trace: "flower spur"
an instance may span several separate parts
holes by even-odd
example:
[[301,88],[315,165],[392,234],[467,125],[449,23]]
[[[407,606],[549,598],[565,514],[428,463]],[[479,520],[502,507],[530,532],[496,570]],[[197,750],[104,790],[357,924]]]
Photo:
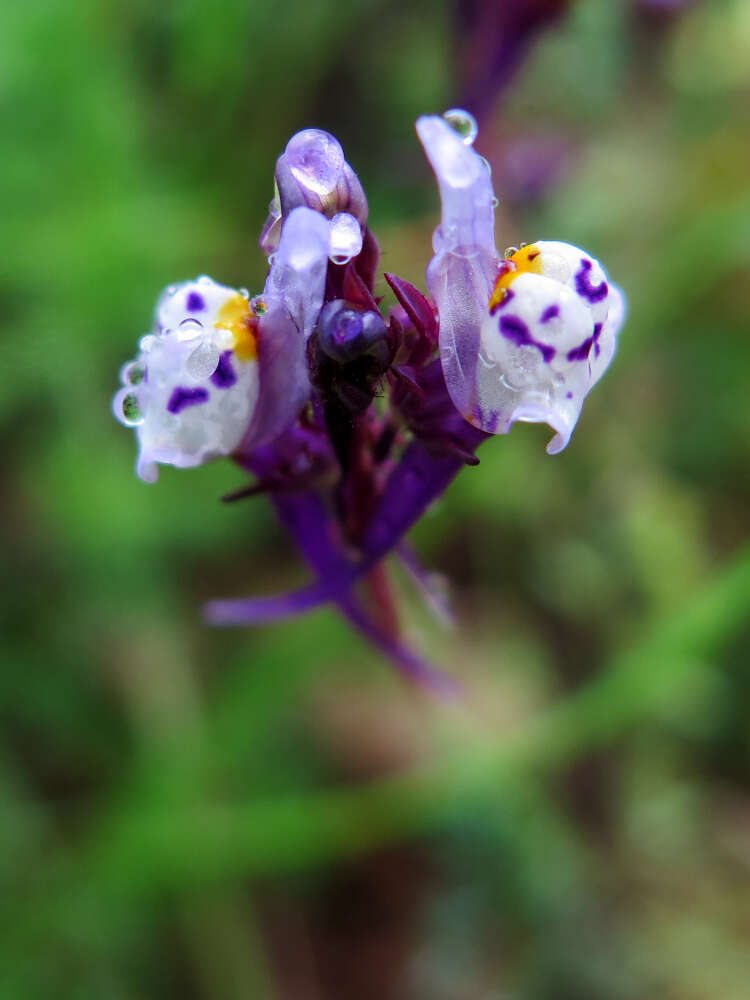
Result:
[[[157,462],[187,467],[226,454],[257,478],[252,486],[235,491],[227,500],[265,492],[315,575],[312,582],[299,590],[278,596],[210,602],[205,615],[212,624],[254,624],[282,619],[332,600],[345,617],[405,675],[446,694],[457,686],[404,644],[382,564],[387,554],[398,554],[414,579],[429,589],[429,579],[404,543],[405,535],[466,464],[477,465],[476,448],[493,434],[507,433],[515,421],[545,420],[558,433],[547,450],[558,451],[568,442],[586,394],[610,363],[623,313],[622,298],[592,257],[564,243],[536,243],[500,260],[494,246],[494,197],[486,165],[470,146],[475,133],[470,116],[454,111],[446,116],[421,118],[416,127],[438,181],[443,209],[427,280],[434,302],[400,277],[385,275],[399,303],[383,318],[374,292],[379,250],[368,225],[366,197],[338,142],[327,133],[310,128],[293,137],[276,165],[274,201],[259,241],[271,264],[263,295],[255,300],[205,279],[172,288],[159,302],[155,332],[141,341],[141,354],[123,373],[126,384],[115,398],[115,413],[125,423],[136,425],[140,446],[139,475],[153,481]],[[429,601],[446,615],[438,594]]]

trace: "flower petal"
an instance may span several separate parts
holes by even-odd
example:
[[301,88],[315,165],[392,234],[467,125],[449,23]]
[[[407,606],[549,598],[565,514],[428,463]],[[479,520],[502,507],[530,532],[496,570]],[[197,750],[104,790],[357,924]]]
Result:
[[305,354],[305,343],[315,326],[323,301],[329,244],[327,222],[320,214],[308,208],[300,207],[293,210],[284,223],[278,249],[274,255],[262,297],[267,310],[258,320],[258,357],[260,380],[260,394],[254,418],[242,442],[245,451],[271,440],[280,433],[296,418],[309,396],[310,386]]
[[476,417],[478,404],[476,380],[480,330],[497,272],[497,255],[494,243],[494,198],[489,171],[481,159],[441,117],[433,116],[418,119],[417,131],[434,171],[439,185],[442,209],[441,224],[436,230],[433,241],[435,253],[427,271],[427,284],[438,308],[440,324],[439,340],[441,361],[447,387],[454,404],[466,419],[481,426]]

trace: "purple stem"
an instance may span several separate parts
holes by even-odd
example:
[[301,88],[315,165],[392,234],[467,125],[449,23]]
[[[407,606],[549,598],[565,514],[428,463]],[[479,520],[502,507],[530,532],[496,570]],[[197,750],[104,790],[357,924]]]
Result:
[[[351,565],[335,544],[333,522],[320,497],[311,491],[292,495],[275,495],[273,501],[279,518],[295,539],[301,552],[315,572],[321,577],[347,570]],[[382,651],[405,676],[445,696],[454,696],[461,690],[457,682],[443,674],[398,639],[390,635],[376,624],[353,592],[349,591],[335,599],[340,611],[370,642]]]
[[[370,570],[397,544],[424,513],[429,505],[440,496],[464,464],[460,458],[432,453],[418,441],[413,441],[407,448],[398,465],[390,475],[387,485],[361,541],[361,558],[355,562],[341,556],[314,582],[295,591],[264,598],[217,600],[208,603],[205,608],[206,619],[213,625],[262,624],[287,618],[310,610],[327,601],[339,601],[351,588],[355,581]],[[314,528],[322,536],[317,544],[329,546],[335,541],[330,538],[334,524],[326,519],[325,528],[321,533],[321,518],[316,518]],[[282,497],[277,494],[273,499],[277,507],[282,500],[292,502],[298,497],[297,493]],[[301,517],[311,516],[307,510]]]

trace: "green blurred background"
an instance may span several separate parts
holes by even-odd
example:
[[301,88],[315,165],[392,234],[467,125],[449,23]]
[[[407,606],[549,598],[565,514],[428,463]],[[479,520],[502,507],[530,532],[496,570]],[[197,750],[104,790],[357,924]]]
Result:
[[[466,700],[449,707],[408,687],[329,610],[268,629],[220,632],[202,627],[198,609],[208,597],[266,593],[303,582],[306,574],[263,499],[224,507],[217,498],[243,481],[228,461],[187,472],[165,469],[155,487],[134,478],[134,438],[110,417],[109,400],[163,285],[205,272],[230,285],[261,289],[265,264],[255,242],[271,194],[274,159],[297,128],[319,125],[337,134],[367,190],[385,267],[422,285],[438,198],[412,129],[416,116],[456,104],[462,46],[453,5],[433,0],[286,1],[31,0],[2,6],[0,34],[3,367],[1,384],[3,649],[0,677],[0,996],[4,998],[277,998],[281,1000],[649,1000],[742,1000],[750,988],[750,634],[750,558],[743,546],[750,527],[750,197],[747,180],[750,151],[750,5],[740,0],[696,3],[669,15],[623,0],[582,0],[538,42],[484,124],[476,147],[494,163],[500,246],[546,237],[580,244],[600,258],[628,295],[630,314],[613,368],[588,402],[570,448],[554,460],[544,455],[547,429],[524,425],[488,444],[413,535],[427,563],[449,578],[461,625],[450,633],[433,624],[406,580],[396,575],[410,638],[466,683]],[[545,164],[544,183],[530,183],[529,157]]]

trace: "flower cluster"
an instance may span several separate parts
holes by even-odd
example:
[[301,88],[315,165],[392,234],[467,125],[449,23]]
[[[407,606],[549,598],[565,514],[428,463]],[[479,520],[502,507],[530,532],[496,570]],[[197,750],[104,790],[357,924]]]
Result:
[[443,606],[403,538],[464,465],[476,465],[476,448],[491,435],[507,433],[515,422],[545,422],[556,432],[547,450],[556,453],[567,445],[586,396],[611,362],[624,313],[623,298],[594,257],[566,243],[539,241],[498,254],[494,240],[494,197],[487,162],[472,149],[477,126],[466,112],[420,118],[416,128],[441,190],[442,217],[433,239],[434,256],[426,272],[430,298],[396,275],[384,275],[399,303],[384,317],[374,291],[380,250],[368,226],[368,206],[362,187],[333,135],[311,128],[293,136],[276,164],[274,197],[259,241],[270,265],[264,291],[256,298],[203,277],[166,288],[157,305],[153,330],[140,339],[137,359],[124,366],[113,405],[116,418],[136,430],[139,447],[137,470],[142,480],[155,481],[159,464],[189,467],[228,455],[256,478],[225,500],[266,492],[316,576],[305,589],[274,597],[211,602],[205,614],[215,624],[250,624],[282,618],[330,601],[407,675],[445,689],[451,683],[403,643],[381,560],[395,551],[434,606]]

